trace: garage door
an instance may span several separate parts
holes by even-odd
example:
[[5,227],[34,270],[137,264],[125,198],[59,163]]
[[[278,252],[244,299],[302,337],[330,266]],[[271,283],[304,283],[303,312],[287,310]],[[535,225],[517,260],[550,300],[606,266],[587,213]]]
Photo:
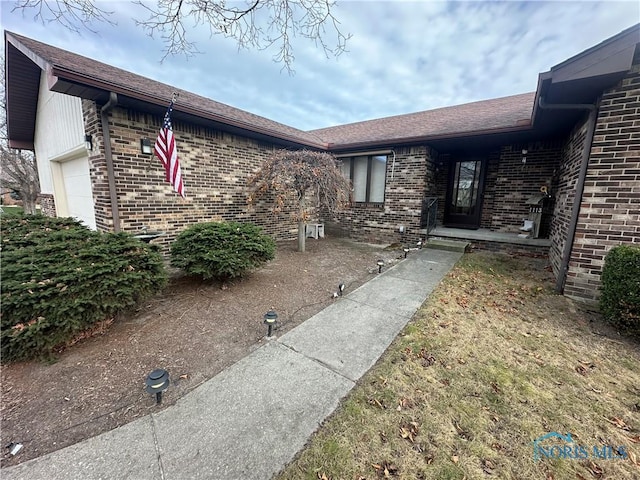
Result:
[[61,167],[69,215],[81,221],[90,228],[95,230],[96,226],[94,206],[89,170],[88,157],[81,157],[75,159],[66,161],[61,163]]

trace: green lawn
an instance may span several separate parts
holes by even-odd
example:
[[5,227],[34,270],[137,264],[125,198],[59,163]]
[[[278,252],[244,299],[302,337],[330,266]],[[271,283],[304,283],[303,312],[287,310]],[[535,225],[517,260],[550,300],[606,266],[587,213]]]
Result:
[[[335,414],[320,429],[297,459],[278,478],[283,479],[345,479],[356,480],[386,478],[447,480],[451,479],[640,479],[640,343],[620,337],[600,323],[600,315],[553,292],[554,283],[543,260],[473,253],[466,254],[423,306],[375,367],[364,377]],[[543,459],[534,460],[534,440],[550,432],[571,433],[573,444],[552,438],[541,442]],[[612,458],[599,458],[592,453],[595,447]],[[567,455],[579,458],[544,458],[544,452],[552,456]],[[625,454],[626,458],[613,458],[616,453]]]
[[23,212],[23,208],[20,206],[12,206],[2,205],[1,208],[0,215],[13,216],[21,215]]

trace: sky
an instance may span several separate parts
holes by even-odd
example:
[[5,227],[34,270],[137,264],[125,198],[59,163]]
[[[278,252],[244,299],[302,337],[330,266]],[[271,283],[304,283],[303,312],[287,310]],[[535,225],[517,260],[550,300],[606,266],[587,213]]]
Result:
[[190,28],[187,33],[202,53],[190,58],[180,55],[163,58],[163,45],[160,40],[148,37],[131,17],[140,18],[140,9],[127,1],[99,1],[103,10],[114,11],[111,21],[116,25],[93,23],[90,30],[80,28],[80,33],[75,33],[55,22],[44,23],[34,20],[35,11],[13,11],[16,1],[0,0],[0,17],[2,28],[124,69],[303,130],[313,129],[535,91],[538,74],[635,24],[640,22],[640,1],[514,2],[360,1],[338,1],[333,10],[343,34],[351,34],[346,51],[337,57],[327,58],[314,42],[301,38],[294,38],[294,75],[273,60],[276,50],[240,50],[233,40],[210,35],[207,28]]

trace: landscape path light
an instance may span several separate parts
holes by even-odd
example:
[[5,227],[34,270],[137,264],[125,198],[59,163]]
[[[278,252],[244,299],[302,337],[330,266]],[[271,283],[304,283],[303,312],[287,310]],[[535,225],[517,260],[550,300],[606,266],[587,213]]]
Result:
[[381,259],[377,261],[378,271],[378,273],[381,273],[382,269],[382,268],[384,265],[384,261]]
[[404,258],[406,259],[409,252],[410,251],[409,247],[404,246],[406,247],[403,248],[404,254]]
[[148,375],[145,381],[146,389],[147,393],[154,394],[156,395],[156,404],[161,404],[162,400],[162,393],[168,389],[170,382],[169,378],[169,374],[166,370],[162,369],[155,369]]
[[338,287],[338,296],[342,296],[345,288],[345,284],[344,283],[340,283]]
[[423,243],[421,239],[419,239],[417,243],[417,247],[418,249],[422,249],[423,245]]
[[267,337],[271,337],[272,335],[272,330],[277,320],[278,316],[276,312],[272,310],[270,310],[265,314],[263,319],[263,323],[267,325],[268,329]]

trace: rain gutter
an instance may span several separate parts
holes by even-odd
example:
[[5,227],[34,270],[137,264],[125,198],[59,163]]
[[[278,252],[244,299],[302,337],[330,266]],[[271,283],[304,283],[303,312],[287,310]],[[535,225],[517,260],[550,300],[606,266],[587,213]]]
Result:
[[[173,111],[179,112],[244,130],[269,137],[304,146],[326,150],[327,146],[320,138],[314,139],[298,137],[295,132],[288,133],[280,132],[268,127],[259,125],[249,120],[242,120],[219,113],[208,111],[183,101]],[[53,74],[62,79],[75,83],[112,92],[117,92],[121,95],[157,106],[163,106],[166,110],[166,97],[149,94],[111,82],[86,75],[66,67],[57,65],[53,69]],[[304,131],[298,131],[302,136],[316,136]],[[163,88],[168,86],[161,84],[157,86]]]
[[108,181],[114,231],[118,233],[121,229],[115,181],[115,177],[112,153],[108,117],[108,112],[112,110],[118,103],[118,98],[116,93],[110,92],[109,100],[100,110],[101,125],[103,134],[103,141],[104,147]]

